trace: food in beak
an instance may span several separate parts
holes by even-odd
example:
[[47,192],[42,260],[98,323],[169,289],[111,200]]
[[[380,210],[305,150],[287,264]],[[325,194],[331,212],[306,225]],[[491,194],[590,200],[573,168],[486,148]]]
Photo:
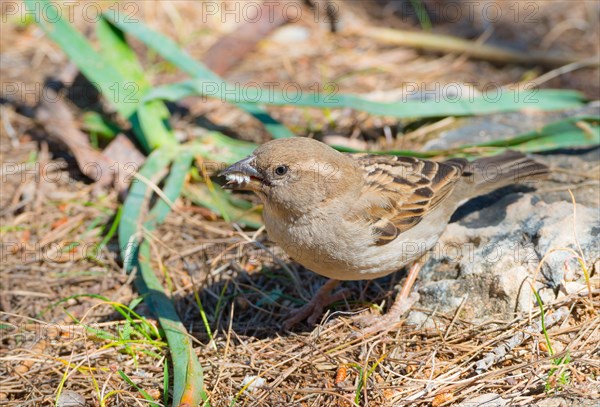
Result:
[[237,186],[241,186],[250,182],[250,176],[237,172],[233,172],[235,173],[230,173],[225,175],[227,181],[226,185],[230,185],[234,187]]
[[252,165],[256,157],[251,156],[230,166],[219,174],[221,176],[225,176],[227,181],[224,187],[230,189],[246,189],[254,180],[254,183],[259,183],[262,179],[261,175]]

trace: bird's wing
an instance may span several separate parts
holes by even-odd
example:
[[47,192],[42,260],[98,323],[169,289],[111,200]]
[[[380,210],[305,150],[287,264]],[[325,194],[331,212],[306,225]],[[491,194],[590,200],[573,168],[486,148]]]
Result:
[[401,233],[417,225],[425,215],[434,209],[448,196],[463,173],[467,161],[463,159],[454,159],[444,162],[437,162],[410,157],[358,154],[352,154],[364,172],[365,182],[356,212],[348,215],[349,217],[360,218],[370,224],[376,237],[374,245],[384,245],[392,241]]

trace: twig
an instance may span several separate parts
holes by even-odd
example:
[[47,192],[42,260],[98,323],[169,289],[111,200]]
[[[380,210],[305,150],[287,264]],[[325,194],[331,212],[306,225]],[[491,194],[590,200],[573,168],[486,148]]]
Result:
[[600,180],[590,180],[586,181],[576,184],[570,184],[552,188],[541,188],[536,191],[539,193],[560,192],[572,190],[593,186],[598,186]]
[[[492,366],[501,360],[511,351],[533,335],[539,333],[542,327],[540,321],[535,321],[523,330],[518,332],[510,338],[499,345],[487,354],[480,360],[473,365],[477,374],[481,374],[487,370]],[[545,325],[547,329],[569,315],[569,309],[566,307],[561,307],[552,314],[546,317]]]
[[577,232],[577,209],[575,196],[571,190],[569,190],[573,206],[573,233],[574,239],[580,255],[580,264],[582,268],[586,282],[588,290],[588,298],[591,305],[592,302],[592,290],[590,278],[590,274],[587,270],[587,265],[584,254],[578,239]]
[[133,177],[144,183],[166,203],[172,211],[183,217],[187,221],[194,225],[202,227],[205,231],[221,235],[222,236],[231,236],[232,232],[222,230],[218,228],[200,222],[184,213],[180,208],[176,207],[174,203],[169,199],[153,180],[149,180],[138,172],[132,173]]
[[0,106],[0,115],[4,128],[10,139],[12,148],[17,148],[20,144],[16,132],[11,124],[8,115],[6,106]]
[[[425,50],[449,53],[461,53],[476,58],[501,63],[541,64],[551,66],[561,66],[576,63],[582,63],[579,58],[573,55],[553,55],[546,53],[529,52],[525,53],[486,44],[480,44],[476,42],[455,37],[430,33],[408,31],[376,27],[363,27],[348,31],[349,33],[367,37],[383,42]],[[592,60],[589,66],[598,66],[598,60]]]
[[576,61],[565,65],[550,71],[531,81],[527,81],[524,86],[528,88],[534,85],[537,87],[546,82],[557,77],[562,75],[579,69],[598,66],[597,58],[590,58],[580,61]]
[[454,316],[447,328],[443,338],[445,342],[448,338],[449,333],[450,335],[451,330],[456,322],[457,318],[458,319],[459,315],[463,308],[469,296],[468,292],[462,299],[460,304],[456,311]]

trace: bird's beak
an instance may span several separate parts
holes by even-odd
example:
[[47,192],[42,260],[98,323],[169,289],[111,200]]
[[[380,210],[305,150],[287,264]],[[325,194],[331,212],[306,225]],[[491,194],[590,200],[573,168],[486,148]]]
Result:
[[257,170],[254,166],[256,157],[250,156],[228,167],[219,174],[219,176],[225,176],[227,181],[228,182],[222,187],[226,189],[249,190],[257,190],[262,183],[263,179],[262,175]]

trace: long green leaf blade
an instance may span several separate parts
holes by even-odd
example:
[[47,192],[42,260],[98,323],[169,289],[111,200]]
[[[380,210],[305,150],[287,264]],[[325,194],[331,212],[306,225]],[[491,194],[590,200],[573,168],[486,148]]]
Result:
[[124,98],[123,102],[137,105],[137,110],[129,118],[138,140],[145,150],[149,152],[158,147],[168,144],[175,145],[176,141],[168,123],[169,114],[168,110],[162,101],[157,100],[141,102],[142,95],[146,93],[151,87],[150,81],[146,77],[145,73],[134,52],[126,42],[123,32],[104,18],[97,22],[97,36],[101,47],[100,52],[106,61],[120,72],[125,82],[124,88],[129,89],[129,94],[119,96]]
[[[151,256],[149,242],[140,236],[141,222],[150,187],[146,183],[137,181],[132,186],[124,204],[123,219],[119,229],[119,239],[126,269],[130,271],[137,266],[140,276],[136,282],[139,292],[147,297],[151,308],[157,316],[167,338],[173,362],[174,396],[174,405],[188,403],[195,406],[207,398],[203,385],[203,377],[202,368],[194,352],[188,335],[171,301],[154,272],[150,262]],[[188,170],[193,159],[192,153],[178,148],[165,147],[155,150],[149,157],[139,173],[145,178],[157,182],[159,180],[152,180],[159,174],[163,174],[172,160],[174,160],[170,173],[166,180],[163,192],[171,202],[177,199],[180,193]],[[172,208],[161,199],[151,210],[143,225],[144,231],[152,231],[165,217]]]
[[[587,116],[583,117],[575,117],[551,123],[538,130],[529,132],[506,139],[476,144],[472,144],[446,150],[414,151],[409,150],[393,151],[369,152],[373,154],[406,155],[421,158],[465,156],[471,157],[494,154],[509,149],[524,152],[538,152],[554,150],[564,148],[574,148],[591,147],[600,145],[600,116]],[[334,147],[338,150],[348,152],[366,152],[345,147]]]
[[137,98],[142,93],[149,89],[151,85],[145,75],[142,67],[134,51],[127,43],[122,31],[103,18],[100,18],[96,25],[96,33],[100,47],[99,51],[103,57],[105,61],[119,71],[123,78],[133,82],[140,88],[137,94]]
[[[195,60],[190,56],[176,43],[169,38],[151,29],[142,22],[136,22],[128,21],[113,13],[103,15],[105,18],[125,32],[136,37],[147,46],[155,51],[165,59],[193,77],[210,83],[212,88],[225,89],[234,88],[201,63]],[[290,130],[271,116],[265,109],[258,105],[251,103],[244,103],[240,100],[230,101],[259,120],[274,138],[282,138],[295,136]]]
[[[121,221],[119,225],[119,242],[126,271],[130,272],[131,253],[136,246],[140,238],[137,234],[141,226],[142,222],[143,207],[146,200],[146,193],[149,193],[148,188],[143,182],[137,179],[132,179],[132,183],[123,207],[123,211]],[[168,147],[155,150],[146,160],[139,173],[146,179],[153,180],[155,174],[159,174],[164,173],[177,153],[177,149]]]
[[508,147],[516,149],[523,152],[546,151],[564,148],[569,148],[595,146],[600,145],[600,116],[585,116],[581,117],[575,117],[551,123],[545,126],[541,129],[526,133],[507,140],[502,140],[494,142],[477,144],[480,147]]
[[48,1],[32,0],[25,0],[26,11],[35,14],[35,21],[51,39],[59,45],[72,62],[76,64],[81,71],[115,107],[120,114],[127,118],[135,111],[137,105],[126,102],[122,95],[128,95],[131,90],[126,87],[127,83],[119,71],[96,51],[84,37],[66,21],[62,17],[58,7],[43,7]]
[[[174,144],[175,138],[165,125],[164,104],[159,101],[144,102],[141,106],[143,95],[150,87],[132,50],[128,47],[119,31],[115,30],[105,21],[101,19],[98,23],[98,37],[101,47],[99,52],[95,50],[87,39],[61,17],[58,7],[43,7],[47,1],[33,0],[25,0],[27,11],[34,12],[36,22],[53,41],[57,43],[69,58],[115,108],[119,114],[132,122],[134,132],[142,145],[149,151],[165,143]],[[138,109],[145,120],[137,119]]]
[[[239,223],[246,227],[257,229],[263,224],[262,219],[258,211],[252,209],[252,207],[248,208],[242,208],[233,204],[231,197],[232,195],[225,192],[217,185],[212,195],[205,183],[196,185],[188,185],[183,191],[183,196],[191,200],[194,204],[205,207],[209,209],[216,214],[224,218],[229,218],[229,221]],[[242,202],[248,203],[246,200]]]
[[504,90],[493,96],[483,95],[455,100],[444,98],[440,100],[410,100],[394,102],[378,102],[365,99],[355,95],[345,94],[330,95],[322,94],[309,95],[300,93],[293,98],[280,92],[265,92],[255,89],[234,89],[230,92],[215,94],[211,91],[210,83],[201,79],[190,80],[154,88],[144,97],[148,100],[160,99],[173,101],[192,96],[218,97],[231,102],[244,101],[282,106],[289,105],[319,108],[350,108],[376,115],[400,118],[460,116],[477,115],[513,111],[524,109],[557,110],[576,107],[582,105],[584,98],[579,92],[564,90],[545,90],[513,91]]
[[214,160],[225,163],[231,164],[251,154],[257,146],[255,143],[234,139],[217,132],[211,132],[187,144],[187,147],[196,155],[198,155],[208,160]]

